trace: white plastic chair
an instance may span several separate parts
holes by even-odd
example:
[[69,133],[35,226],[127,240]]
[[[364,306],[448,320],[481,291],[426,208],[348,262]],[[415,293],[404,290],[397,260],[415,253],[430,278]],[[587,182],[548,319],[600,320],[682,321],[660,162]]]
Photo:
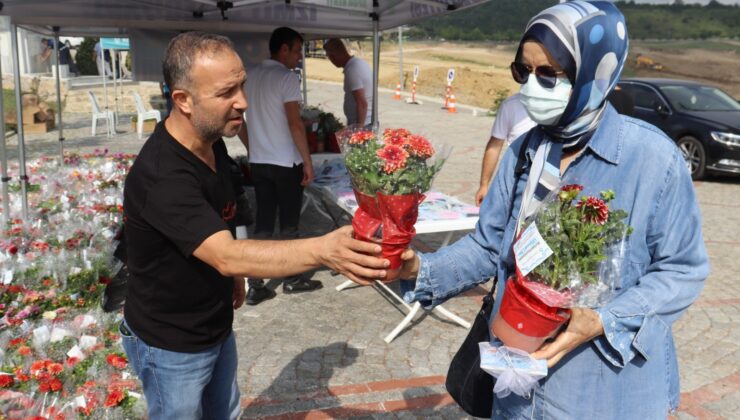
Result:
[[96,135],[97,121],[102,118],[106,121],[106,125],[107,135],[111,136],[113,133],[115,125],[114,119],[114,115],[113,111],[109,110],[101,110],[97,100],[93,92],[87,91],[92,105],[93,112],[92,121],[92,128],[91,132],[94,137]]
[[146,110],[142,99],[140,95],[136,92],[132,92],[134,97],[137,114],[137,131],[139,139],[143,139],[143,125],[145,120],[155,119],[157,122],[161,122],[161,114],[159,110]]

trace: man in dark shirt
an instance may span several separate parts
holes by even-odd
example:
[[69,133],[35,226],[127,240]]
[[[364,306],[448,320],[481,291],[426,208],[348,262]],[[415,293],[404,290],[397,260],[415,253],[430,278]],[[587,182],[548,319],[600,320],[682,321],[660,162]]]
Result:
[[352,240],[350,226],[317,238],[281,242],[235,240],[236,199],[230,176],[228,156],[222,136],[235,136],[240,127],[247,103],[243,88],[247,74],[229,39],[221,36],[191,32],[178,35],[169,43],[163,65],[164,78],[171,91],[174,106],[171,115],[158,126],[141,150],[127,177],[124,191],[125,227],[130,280],[121,329],[124,347],[132,367],[142,381],[151,419],[237,418],[239,411],[239,394],[236,380],[237,360],[235,339],[232,329],[233,313],[244,301],[244,277],[274,277],[291,275],[325,265],[353,279],[366,280],[383,277],[388,262],[373,256],[380,252],[380,246]]

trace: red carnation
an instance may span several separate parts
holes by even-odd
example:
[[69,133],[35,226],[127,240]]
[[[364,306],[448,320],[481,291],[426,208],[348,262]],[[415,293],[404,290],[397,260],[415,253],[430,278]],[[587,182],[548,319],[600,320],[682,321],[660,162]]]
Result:
[[114,354],[109,354],[106,358],[107,363],[112,366],[119,369],[125,369],[127,365],[127,361],[126,357],[124,357]]
[[12,375],[11,375],[4,374],[0,375],[0,388],[7,388],[11,387],[14,383],[14,380]]
[[104,403],[104,407],[116,407],[124,400],[126,396],[123,391],[119,389],[115,389],[108,394]]
[[392,173],[405,166],[409,155],[402,147],[391,145],[386,145],[381,149],[379,149],[376,153],[384,162],[384,166],[383,170],[387,173]]
[[582,210],[583,214],[583,222],[594,223],[601,225],[605,224],[608,219],[609,213],[609,209],[604,200],[594,197],[590,197],[586,198],[582,198],[577,204],[576,207]]
[[349,144],[363,144],[374,137],[374,133],[371,131],[359,131],[355,133],[350,137]]
[[414,135],[407,138],[407,147],[411,154],[424,159],[431,157],[435,153],[433,146],[423,137]]

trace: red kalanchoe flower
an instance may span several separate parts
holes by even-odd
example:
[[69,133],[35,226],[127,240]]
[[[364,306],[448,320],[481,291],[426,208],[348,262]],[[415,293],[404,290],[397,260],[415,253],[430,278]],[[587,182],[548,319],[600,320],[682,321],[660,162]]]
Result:
[[0,388],[7,388],[11,387],[14,383],[13,375],[3,374],[1,375],[0,376]]
[[393,136],[389,137],[385,137],[384,141],[386,145],[405,146],[407,138],[406,137],[396,136]]
[[383,135],[384,139],[387,139],[391,137],[400,137],[404,138],[410,136],[411,134],[408,130],[403,128],[396,129],[392,129],[388,128],[390,129],[385,129]]
[[576,206],[578,209],[582,209],[583,213],[583,221],[589,223],[593,223],[601,225],[604,225],[608,219],[609,214],[609,210],[604,200],[594,197],[589,197],[587,198],[583,198],[578,202]]
[[127,358],[125,357],[114,354],[109,354],[106,358],[107,363],[112,366],[119,369],[125,369],[127,365]]
[[108,394],[104,403],[104,406],[109,408],[118,406],[126,397],[125,392],[119,389],[115,389]]
[[374,133],[371,131],[357,131],[350,137],[349,144],[355,144],[353,145],[363,144],[374,137]]
[[399,169],[405,167],[409,155],[402,147],[391,145],[387,145],[380,149],[376,152],[377,156],[381,158],[384,162],[383,170],[388,174],[393,173]]
[[424,159],[431,157],[435,152],[433,147],[430,142],[421,136],[412,135],[407,138],[406,146],[411,154]]

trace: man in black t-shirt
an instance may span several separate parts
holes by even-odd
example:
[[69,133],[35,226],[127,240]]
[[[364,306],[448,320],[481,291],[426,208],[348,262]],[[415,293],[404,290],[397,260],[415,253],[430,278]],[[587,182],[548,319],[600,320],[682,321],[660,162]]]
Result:
[[192,32],[178,35],[169,43],[163,65],[165,82],[170,86],[174,106],[169,117],[158,126],[142,148],[127,177],[124,191],[125,229],[130,280],[120,331],[129,362],[143,383],[150,419],[236,418],[239,413],[239,394],[236,379],[237,358],[235,341],[232,329],[233,311],[241,306],[245,298],[244,277],[275,277],[292,275],[324,265],[360,282],[384,277],[388,261],[369,255],[378,255],[381,247],[352,239],[350,226],[317,238],[281,242],[235,240],[236,199],[230,176],[229,159],[222,136],[235,136],[240,127],[247,103],[243,88],[247,74],[229,39],[221,36]]

